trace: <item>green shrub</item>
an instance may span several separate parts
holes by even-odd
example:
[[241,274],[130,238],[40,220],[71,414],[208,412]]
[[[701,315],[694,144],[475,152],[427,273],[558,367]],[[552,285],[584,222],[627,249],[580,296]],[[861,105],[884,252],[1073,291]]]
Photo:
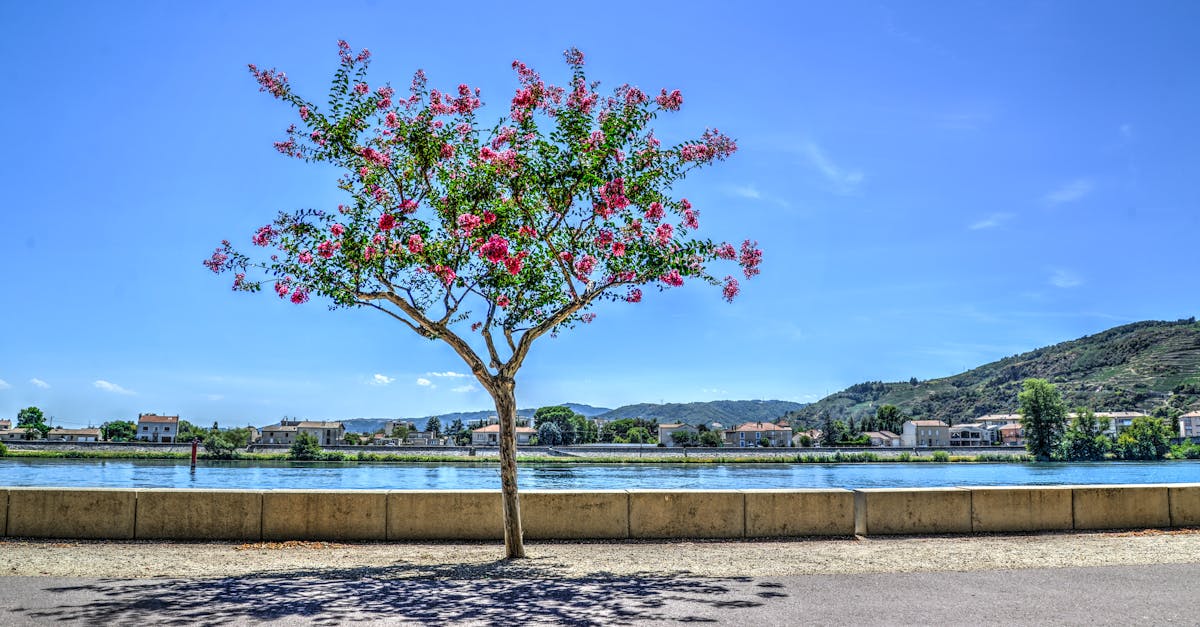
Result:
[[316,460],[322,457],[322,449],[317,438],[307,433],[302,432],[297,435],[296,439],[289,449],[288,454],[288,459],[299,460]]
[[941,450],[937,450],[932,453],[931,457],[933,462],[950,462],[950,454],[946,451]]
[[4,443],[0,442],[0,457],[7,455],[8,451],[7,447]]

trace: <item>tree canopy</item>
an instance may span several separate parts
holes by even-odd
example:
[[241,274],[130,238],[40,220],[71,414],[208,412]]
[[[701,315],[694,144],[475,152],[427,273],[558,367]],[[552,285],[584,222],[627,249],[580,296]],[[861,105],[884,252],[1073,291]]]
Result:
[[1017,395],[1020,406],[1021,422],[1025,435],[1027,451],[1039,461],[1049,461],[1058,451],[1066,423],[1066,407],[1054,385],[1043,379],[1028,379],[1023,382],[1023,390]]

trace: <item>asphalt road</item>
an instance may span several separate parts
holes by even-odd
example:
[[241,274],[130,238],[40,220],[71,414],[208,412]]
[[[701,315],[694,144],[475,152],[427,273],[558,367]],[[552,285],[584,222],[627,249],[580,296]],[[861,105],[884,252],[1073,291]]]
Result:
[[218,579],[154,579],[132,580],[37,577],[0,577],[0,625],[78,625],[401,624],[660,624],[705,623],[745,625],[915,625],[944,624],[995,625],[1099,625],[1200,624],[1200,564],[1159,565],[921,573],[893,573],[735,578],[655,577],[523,578],[508,567],[502,580],[483,576],[467,579],[412,577],[394,567],[289,575],[255,575]]

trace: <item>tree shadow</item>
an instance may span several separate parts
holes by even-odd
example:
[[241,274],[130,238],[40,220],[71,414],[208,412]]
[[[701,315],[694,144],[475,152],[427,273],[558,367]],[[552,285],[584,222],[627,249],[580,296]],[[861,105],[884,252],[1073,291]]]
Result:
[[429,623],[609,625],[643,621],[680,622],[725,622],[725,611],[762,606],[769,599],[788,596],[781,592],[756,590],[749,578],[703,578],[688,573],[616,575],[604,572],[564,579],[555,568],[521,561],[500,561],[484,564],[414,565],[402,561],[390,566],[254,574],[217,579],[104,580],[76,585],[43,588],[59,605],[11,609],[33,621],[102,624],[222,625],[264,621],[281,621],[325,625],[373,621]]

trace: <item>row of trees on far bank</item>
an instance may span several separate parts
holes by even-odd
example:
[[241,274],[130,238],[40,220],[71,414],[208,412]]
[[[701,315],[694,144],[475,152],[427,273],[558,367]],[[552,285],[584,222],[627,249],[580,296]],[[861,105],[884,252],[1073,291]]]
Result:
[[[1172,452],[1171,439],[1174,433],[1164,416],[1154,415],[1134,418],[1130,426],[1114,436],[1105,433],[1106,424],[1089,408],[1078,408],[1069,420],[1067,409],[1056,386],[1043,379],[1026,379],[1018,396],[1027,450],[1039,461],[1092,461],[1108,459],[1137,460],[1149,460],[1162,459]],[[1191,456],[1187,453],[1198,448],[1185,443],[1179,447],[1181,456]]]

